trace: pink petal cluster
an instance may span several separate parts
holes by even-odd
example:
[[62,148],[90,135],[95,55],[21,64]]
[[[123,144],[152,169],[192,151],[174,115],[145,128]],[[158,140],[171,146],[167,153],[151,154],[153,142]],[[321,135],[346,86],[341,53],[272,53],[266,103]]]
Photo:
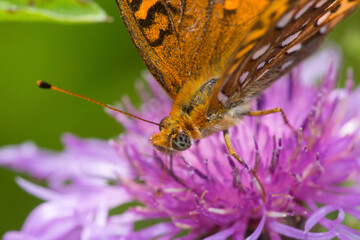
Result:
[[[348,76],[346,88],[336,89],[338,58],[336,52],[328,50],[305,62],[278,81],[254,102],[254,109],[268,109],[281,106],[298,133],[294,133],[283,123],[280,113],[261,117],[247,117],[237,126],[230,129],[231,138],[236,151],[247,164],[256,170],[266,194],[262,197],[258,187],[249,173],[228,154],[220,133],[197,142],[187,151],[176,154],[172,157],[172,172],[166,171],[170,157],[156,152],[147,139],[158,130],[147,123],[127,118],[114,112],[110,113],[124,125],[126,132],[115,139],[109,141],[95,140],[84,140],[68,134],[63,137],[65,149],[60,153],[41,150],[31,143],[5,147],[0,150],[0,165],[29,174],[32,178],[46,181],[48,187],[43,187],[21,178],[16,181],[28,192],[44,200],[28,217],[20,231],[11,231],[4,236],[4,240],[31,239],[218,239],[279,239],[286,237],[293,239],[360,239],[360,232],[344,224],[345,213],[360,221],[360,107],[360,89],[352,90],[352,74]],[[146,91],[140,82],[138,91],[144,103],[140,110],[135,110],[126,98],[123,102],[127,111],[157,122],[169,113],[171,106],[170,100],[152,78],[148,76],[150,93]]]

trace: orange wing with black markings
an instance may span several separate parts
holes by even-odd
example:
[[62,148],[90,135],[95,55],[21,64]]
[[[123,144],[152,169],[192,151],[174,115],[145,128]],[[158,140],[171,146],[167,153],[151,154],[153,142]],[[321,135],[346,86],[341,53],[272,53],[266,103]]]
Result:
[[[174,99],[185,82],[190,81],[199,76],[214,77],[219,77],[229,63],[230,57],[258,21],[259,16],[269,7],[271,1],[235,0],[216,1],[212,0],[207,1],[201,0],[117,0],[118,5],[124,21],[129,32],[142,58],[150,71],[169,96]],[[285,9],[287,5],[279,4]],[[278,1],[284,3],[288,1]]]

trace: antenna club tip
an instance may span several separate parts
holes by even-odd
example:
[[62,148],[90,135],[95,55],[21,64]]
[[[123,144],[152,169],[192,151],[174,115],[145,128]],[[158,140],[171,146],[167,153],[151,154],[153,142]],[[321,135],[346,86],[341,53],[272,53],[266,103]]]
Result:
[[37,82],[38,87],[45,89],[49,89],[53,86],[52,85],[43,81],[39,80]]

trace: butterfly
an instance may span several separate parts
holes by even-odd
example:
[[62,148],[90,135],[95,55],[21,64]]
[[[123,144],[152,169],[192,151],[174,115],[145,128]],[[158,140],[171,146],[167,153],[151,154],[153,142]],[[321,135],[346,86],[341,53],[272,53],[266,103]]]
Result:
[[233,150],[227,129],[237,124],[244,115],[257,116],[280,111],[285,122],[290,126],[282,109],[278,108],[266,111],[251,111],[252,100],[261,93],[274,81],[316,50],[326,35],[336,24],[355,10],[360,0],[256,0],[117,0],[120,13],[137,49],[150,72],[173,101],[171,112],[159,124],[159,131],[149,139],[158,150],[169,153],[188,149],[194,141],[204,138],[216,132],[223,131],[229,152],[242,163]]

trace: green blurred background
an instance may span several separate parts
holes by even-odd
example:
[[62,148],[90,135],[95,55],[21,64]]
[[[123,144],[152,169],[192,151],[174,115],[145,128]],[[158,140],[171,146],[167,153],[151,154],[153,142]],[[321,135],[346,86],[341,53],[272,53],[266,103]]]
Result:
[[[135,80],[140,78],[141,72],[145,68],[122,23],[115,2],[116,1],[97,1],[113,19],[113,23],[70,25],[72,24],[40,23],[0,23],[0,138],[0,146],[21,143],[27,140],[32,140],[42,147],[58,150],[62,148],[59,137],[65,132],[70,132],[83,137],[92,137],[108,139],[117,135],[122,129],[120,125],[103,111],[101,107],[59,93],[39,90],[36,86],[36,80],[41,79],[50,82],[55,85],[110,104],[121,99],[124,94],[129,95],[135,104],[140,104],[133,85]],[[0,235],[9,230],[19,230],[26,217],[40,201],[26,193],[15,184],[14,179],[18,174],[5,169],[0,169],[0,187],[1,191],[0,204],[1,211],[0,226]],[[355,78],[360,81],[360,10],[340,24],[333,32],[330,37],[340,44],[344,53],[344,66],[352,66],[355,70]]]

